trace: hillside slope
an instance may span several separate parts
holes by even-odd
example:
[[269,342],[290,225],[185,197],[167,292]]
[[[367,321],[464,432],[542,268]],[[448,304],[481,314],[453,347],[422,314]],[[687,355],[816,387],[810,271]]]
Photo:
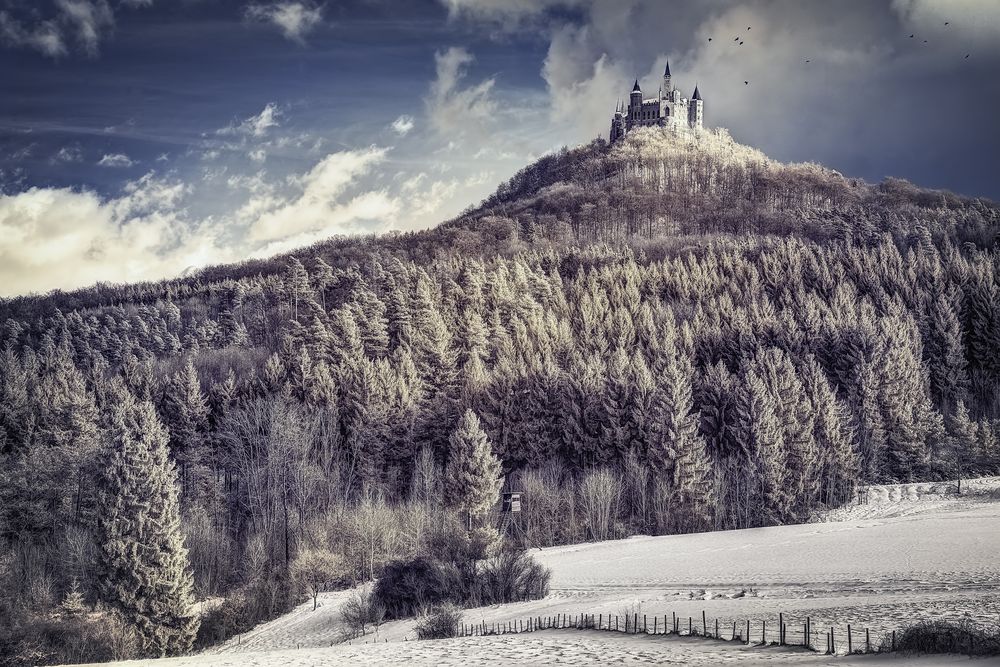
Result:
[[[466,623],[501,623],[566,613],[672,615],[700,620],[702,611],[725,627],[751,619],[752,633],[759,636],[763,620],[774,630],[781,611],[789,628],[799,627],[808,615],[816,629],[815,642],[823,646],[821,633],[834,626],[843,654],[848,622],[859,638],[867,627],[874,638],[923,618],[969,619],[989,626],[1000,612],[1000,566],[994,557],[1000,547],[1000,478],[975,480],[968,496],[916,492],[900,485],[873,488],[872,496],[884,498],[883,505],[910,504],[910,513],[877,519],[863,518],[815,524],[676,536],[652,537],[550,548],[534,552],[553,572],[553,593],[540,601],[466,610]],[[338,604],[344,593],[323,594],[323,606],[314,612],[310,603],[199,656],[159,662],[164,667],[185,665],[372,664],[581,664],[741,664],[872,665],[873,657],[835,660],[793,650],[751,648],[696,640],[651,638],[558,630],[515,636],[398,644],[414,637],[412,621],[388,623],[368,639],[329,648],[339,629]],[[958,661],[944,656],[902,659],[894,655],[892,664],[943,665]],[[939,500],[948,496],[955,506],[942,509]],[[1000,664],[1000,660],[968,662],[964,664]],[[789,642],[801,640],[791,628]]]

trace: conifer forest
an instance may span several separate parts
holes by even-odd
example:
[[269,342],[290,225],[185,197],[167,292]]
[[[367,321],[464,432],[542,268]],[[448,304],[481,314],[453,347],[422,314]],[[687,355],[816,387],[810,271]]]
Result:
[[[900,179],[869,184],[813,164],[782,164],[735,142],[722,130],[681,135],[640,129],[614,145],[600,141],[545,157],[517,174],[480,205],[429,231],[373,237],[336,238],[276,258],[212,267],[178,279],[0,299],[0,629],[0,657],[18,655],[23,664],[179,653],[210,644],[282,612],[333,580],[343,586],[378,579],[392,561],[474,545],[440,546],[443,541],[488,541],[500,525],[496,498],[501,489],[525,494],[518,540],[530,546],[804,522],[816,511],[849,503],[866,484],[952,479],[1000,472],[1000,209],[994,202],[918,188]],[[115,611],[99,629],[75,630],[98,605]],[[197,617],[194,604],[205,599],[225,600],[213,615]]]

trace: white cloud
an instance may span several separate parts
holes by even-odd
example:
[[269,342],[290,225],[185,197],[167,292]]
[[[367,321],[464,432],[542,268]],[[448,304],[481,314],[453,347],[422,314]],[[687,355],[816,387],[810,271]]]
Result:
[[0,43],[17,48],[28,48],[39,52],[48,57],[56,58],[67,54],[67,48],[60,28],[56,21],[52,20],[42,21],[32,26],[28,26],[12,17],[8,12],[0,11]]
[[105,154],[97,163],[98,166],[114,168],[122,168],[134,166],[135,162],[125,154],[118,153],[116,154]]
[[375,190],[356,195],[345,201],[343,196],[351,185],[385,159],[386,149],[372,147],[364,150],[345,151],[328,155],[306,174],[292,181],[298,193],[287,197],[277,197],[270,193],[263,194],[263,201],[256,201],[252,198],[249,204],[264,211],[249,227],[249,238],[256,241],[271,240],[302,233],[323,234],[366,231],[369,225],[383,222],[395,216],[399,208],[399,202],[383,190]]
[[59,163],[75,163],[80,162],[84,159],[80,146],[63,146],[49,161],[54,164]]
[[285,1],[266,4],[255,3],[246,7],[245,14],[248,19],[256,21],[270,23],[278,27],[286,38],[299,43],[304,43],[305,36],[322,22],[322,7],[311,2],[295,1]]
[[438,132],[445,136],[484,135],[493,121],[498,105],[492,96],[495,80],[491,77],[475,85],[464,87],[459,86],[466,75],[466,67],[475,59],[465,48],[451,47],[445,51],[435,52],[436,77],[431,86],[430,92],[425,101],[429,122]]
[[97,54],[100,40],[105,29],[110,29],[114,24],[114,17],[111,7],[106,0],[57,0],[56,4],[61,11],[68,29],[74,33],[78,41],[87,54],[93,56]]
[[282,110],[273,102],[267,104],[260,113],[230,125],[217,131],[220,135],[242,135],[260,138],[266,135],[270,129],[281,126],[279,120],[283,114]]
[[128,186],[121,197],[106,201],[89,191],[35,188],[10,196],[0,196],[0,288],[5,295],[80,287],[100,281],[120,282],[153,279],[180,273],[184,268],[232,257],[215,243],[213,229],[186,226],[176,208],[185,188],[177,184],[165,183],[148,176]]
[[400,136],[405,136],[414,128],[415,122],[414,118],[412,116],[404,114],[395,119],[390,126],[392,130]]
[[[106,199],[90,191],[65,188],[33,188],[17,194],[0,196],[0,296],[81,287],[100,281],[114,282],[148,280],[179,275],[186,270],[211,264],[267,256],[336,235],[382,231],[394,226],[403,207],[399,199],[383,188],[372,185],[375,167],[383,163],[388,149],[373,146],[367,149],[343,151],[327,155],[304,174],[271,182],[263,170],[251,175],[233,175],[221,181],[238,200],[231,214],[191,218],[187,206],[194,190],[190,185],[149,175],[126,185],[120,197]],[[411,211],[431,211],[450,193],[448,182],[430,187],[426,194],[410,197]]]

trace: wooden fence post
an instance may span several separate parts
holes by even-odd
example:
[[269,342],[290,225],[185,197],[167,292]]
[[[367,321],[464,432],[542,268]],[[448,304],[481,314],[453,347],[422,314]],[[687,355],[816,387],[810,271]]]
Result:
[[766,620],[765,620],[763,621],[762,622],[762,644],[766,644]]
[[648,628],[647,615],[644,614],[643,621],[644,621],[643,632],[644,634],[648,634]]
[[746,643],[749,645],[751,641],[750,632],[750,620],[748,619],[746,623]]
[[702,635],[707,637],[708,636],[707,631],[707,622],[706,613],[703,609],[702,616],[703,623],[702,628]]
[[689,636],[692,635],[692,627],[693,629],[692,617],[689,616]]
[[783,627],[784,629],[783,613],[779,612],[779,642],[778,640],[779,645],[784,645],[784,634]]
[[807,615],[806,622],[806,633],[807,637],[806,642],[806,647],[811,647],[811,619]]
[[600,614],[599,617],[599,623],[598,628],[599,630],[602,629],[603,621],[603,614]]
[[672,612],[673,619],[672,622],[672,632],[677,633],[677,621],[676,612]]
[[718,618],[716,618],[715,621],[715,638],[718,639],[720,635],[719,630],[719,625]]
[[634,634],[638,634],[638,614],[636,613],[634,614],[633,625],[633,632]]
[[871,651],[870,637],[869,630],[867,627],[865,630],[866,652],[866,653],[870,653]]
[[894,629],[892,632],[891,648],[892,652],[896,652],[896,632]]
[[657,633],[658,620],[658,616],[654,617],[654,633],[652,634],[656,635]]
[[736,640],[736,622],[734,619],[733,624],[732,632],[732,636],[731,640],[734,641]]
[[834,654],[836,653],[834,628],[832,627],[831,626],[830,633],[831,653]]
[[847,630],[848,650],[848,654],[851,654],[853,652],[852,641],[852,634],[851,625],[847,623]]

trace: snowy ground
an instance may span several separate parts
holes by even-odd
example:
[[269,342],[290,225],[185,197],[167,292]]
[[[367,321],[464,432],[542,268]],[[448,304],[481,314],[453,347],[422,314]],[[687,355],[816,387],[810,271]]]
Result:
[[[648,537],[537,550],[534,556],[553,570],[552,593],[544,600],[468,610],[468,623],[500,624],[536,616],[587,614],[610,616],[638,613],[652,619],[677,614],[686,630],[689,615],[698,629],[704,611],[711,632],[717,618],[724,638],[730,635],[734,620],[743,633],[751,620],[751,636],[759,642],[766,621],[769,641],[775,640],[779,612],[784,615],[790,641],[801,642],[803,622],[810,617],[814,644],[825,648],[825,631],[834,626],[839,651],[846,651],[847,624],[851,623],[856,648],[863,643],[864,628],[870,628],[873,642],[881,634],[922,619],[970,617],[980,622],[1000,624],[1000,477],[966,483],[963,497],[955,497],[953,484],[917,484],[870,488],[867,503],[840,509],[810,524],[680,536]],[[562,630],[496,637],[399,643],[414,638],[412,621],[386,623],[378,632],[350,645],[336,644],[340,637],[338,608],[346,593],[322,594],[322,606],[313,612],[311,601],[282,617],[200,655],[156,662],[166,667],[245,665],[265,667],[350,664],[745,664],[877,665],[885,664],[969,664],[968,658],[907,659],[883,656],[833,658],[789,648],[760,648],[694,638],[629,636],[591,631]],[[979,659],[971,664],[1000,664]]]

